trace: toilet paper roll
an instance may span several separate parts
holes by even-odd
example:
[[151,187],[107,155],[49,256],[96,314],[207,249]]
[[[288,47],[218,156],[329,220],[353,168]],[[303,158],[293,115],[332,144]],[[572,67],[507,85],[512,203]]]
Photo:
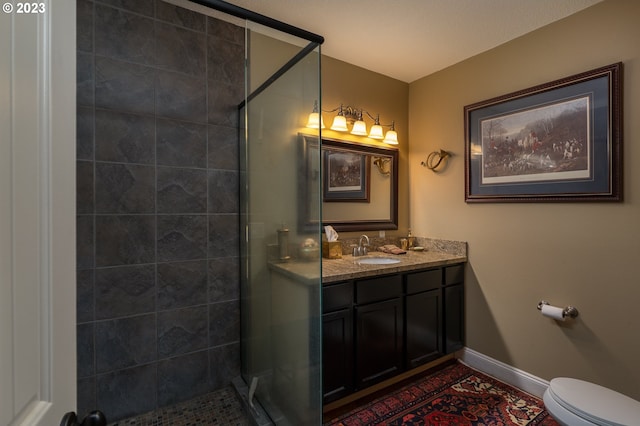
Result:
[[542,305],[541,309],[542,315],[557,320],[562,321],[566,320],[563,314],[563,308],[549,305]]

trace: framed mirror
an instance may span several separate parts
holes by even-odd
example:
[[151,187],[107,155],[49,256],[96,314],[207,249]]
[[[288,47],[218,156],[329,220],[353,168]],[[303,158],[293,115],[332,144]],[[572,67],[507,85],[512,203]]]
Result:
[[[336,139],[322,138],[322,152],[319,152],[318,136],[300,134],[301,165],[306,170],[299,176],[306,176],[299,184],[299,194],[303,200],[299,214],[299,225],[301,230],[310,231],[317,228],[319,211],[322,211],[322,226],[330,225],[339,231],[394,230],[398,228],[398,149],[354,143]],[[318,185],[318,179],[322,179],[322,186]]]

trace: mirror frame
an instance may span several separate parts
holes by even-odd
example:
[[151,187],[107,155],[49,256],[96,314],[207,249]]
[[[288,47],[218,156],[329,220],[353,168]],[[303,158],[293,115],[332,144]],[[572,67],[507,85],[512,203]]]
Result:
[[[366,154],[374,157],[383,155],[391,158],[390,175],[391,182],[390,187],[389,202],[390,208],[389,219],[377,220],[331,221],[322,220],[322,226],[330,225],[337,231],[350,231],[398,230],[398,181],[399,149],[362,144],[344,140],[322,137],[322,149],[331,147]],[[315,135],[299,134],[302,172],[298,175],[306,177],[300,180],[298,185],[299,198],[305,202],[300,203],[299,218],[299,230],[310,232],[318,229],[318,220],[311,220],[311,193],[308,189],[309,179],[323,179],[323,156],[319,152],[320,176],[312,176],[315,172],[311,169],[310,158],[313,148],[317,149],[319,137]],[[322,199],[319,204],[322,205]]]

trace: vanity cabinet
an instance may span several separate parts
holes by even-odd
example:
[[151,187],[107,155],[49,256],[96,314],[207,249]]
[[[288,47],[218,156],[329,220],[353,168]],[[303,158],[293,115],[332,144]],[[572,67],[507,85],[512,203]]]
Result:
[[411,369],[438,358],[443,355],[443,323],[442,278],[443,272],[441,268],[406,274],[405,278],[406,294],[405,300],[406,308],[406,348],[405,361],[407,369]]
[[448,354],[460,349],[464,346],[464,264],[460,264],[444,268],[444,292],[443,296],[444,316],[444,351]]
[[355,352],[356,388],[361,389],[394,376],[403,371],[403,340],[404,332],[403,319],[402,278],[400,274],[355,281]]
[[324,286],[322,291],[323,301],[322,330],[323,338],[323,399],[325,403],[339,399],[353,392],[354,363],[353,358],[354,354],[353,343],[353,282],[343,282]]
[[450,265],[357,279],[323,285],[323,388],[324,402],[328,403],[417,367],[461,348],[464,344],[464,264]]

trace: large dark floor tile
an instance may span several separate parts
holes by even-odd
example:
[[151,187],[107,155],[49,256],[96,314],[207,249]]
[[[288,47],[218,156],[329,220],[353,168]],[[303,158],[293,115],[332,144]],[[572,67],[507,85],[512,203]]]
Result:
[[135,216],[129,215],[109,216],[98,215],[96,219],[96,266],[101,267],[155,262],[155,231],[156,220],[155,216]]
[[240,272],[239,257],[222,258],[210,259],[208,263],[209,289],[209,302],[212,303],[239,299],[240,277]]
[[207,175],[205,170],[176,168],[171,168],[157,167],[157,209],[158,213],[206,213],[207,209]]
[[149,67],[108,58],[96,57],[95,64],[95,103],[96,107],[136,113],[153,114],[155,110],[155,70]]
[[95,186],[96,196],[96,213],[155,213],[155,169],[150,166],[119,164],[96,162]]
[[154,23],[152,19],[96,3],[95,10],[95,53],[99,55],[147,65],[152,65],[154,61]]
[[156,83],[156,112],[157,116],[203,123],[206,122],[206,78],[202,77],[195,77],[174,72],[157,70]]
[[207,262],[204,260],[192,261],[161,263],[157,265],[157,288],[158,294],[157,298],[159,310],[175,309],[195,305],[207,303]]
[[210,170],[208,186],[209,194],[209,213],[235,213],[239,212],[239,176],[237,171],[221,170]]
[[207,348],[208,342],[208,332],[207,307],[203,305],[199,306],[160,312],[158,314],[158,354],[159,358],[166,358]]
[[157,367],[155,363],[97,376],[97,405],[105,414],[110,422],[126,418],[138,413],[142,413],[154,410],[157,406],[156,390],[157,386]]
[[237,214],[213,214],[209,216],[209,258],[239,256],[239,218]]
[[188,10],[184,8],[167,3],[162,0],[156,0],[156,17],[157,19],[197,31],[204,32],[206,28],[206,18],[204,15]]
[[205,34],[188,30],[172,25],[160,22],[155,22],[157,35],[156,44],[156,65],[160,68],[183,73],[204,78],[206,70],[206,48],[205,46],[206,38]]
[[156,126],[157,164],[168,166],[191,167],[206,168],[207,142],[207,130],[205,124],[198,124],[182,121],[162,119],[157,119]]
[[95,113],[95,128],[96,160],[101,161],[148,164],[155,164],[155,119],[151,116],[130,114],[98,109]]
[[207,250],[207,219],[205,215],[163,215],[158,217],[157,245],[158,261],[194,260],[206,258]]
[[111,319],[119,317],[147,313],[155,311],[156,287],[155,267],[151,264],[102,268],[95,269],[95,295],[97,303],[96,310],[96,319]]
[[159,381],[158,396],[158,403],[162,406],[181,402],[202,394],[210,390],[207,378],[208,366],[207,350],[158,362],[158,377]]
[[148,363],[157,359],[156,320],[155,313],[141,316],[130,317],[114,320],[96,322],[96,368],[98,374]]
[[212,348],[209,352],[210,360],[210,379],[212,387],[215,389],[225,386],[240,375],[240,344],[236,342],[229,344]]
[[240,304],[238,300],[226,302],[216,303],[209,305],[210,337],[210,345],[211,347],[237,342],[240,337],[240,314],[239,310]]

